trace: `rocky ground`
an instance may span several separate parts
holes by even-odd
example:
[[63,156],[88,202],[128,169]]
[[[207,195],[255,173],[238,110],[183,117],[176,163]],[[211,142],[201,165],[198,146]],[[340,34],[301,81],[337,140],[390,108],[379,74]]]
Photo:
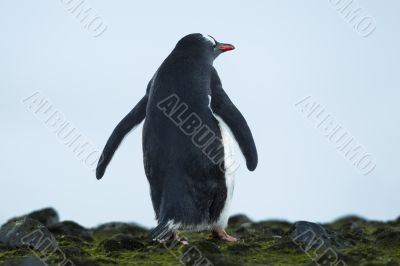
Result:
[[182,233],[190,244],[184,245],[176,242],[152,243],[147,238],[147,229],[134,224],[114,222],[101,225],[95,228],[85,228],[72,221],[60,221],[57,213],[54,209],[49,208],[11,219],[0,228],[0,265],[91,265],[190,265],[203,266],[216,265],[317,265],[400,265],[400,219],[388,222],[369,221],[353,216],[340,219],[332,223],[321,225],[304,221],[293,223],[282,221],[270,221],[254,222],[243,215],[237,215],[230,218],[228,231],[239,239],[236,243],[226,243],[216,239],[210,239],[208,233]]

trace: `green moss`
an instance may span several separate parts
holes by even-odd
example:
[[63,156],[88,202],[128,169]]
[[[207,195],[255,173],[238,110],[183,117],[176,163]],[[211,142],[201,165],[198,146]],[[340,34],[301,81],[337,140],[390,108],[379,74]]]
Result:
[[[152,265],[181,265],[180,261],[187,262],[187,265],[193,265],[197,259],[209,259],[215,266],[226,265],[232,266],[239,265],[302,265],[306,266],[317,265],[313,260],[318,260],[318,256],[324,254],[325,249],[311,249],[306,253],[289,237],[292,224],[282,221],[269,221],[254,223],[244,217],[240,217],[230,224],[228,231],[240,239],[236,242],[229,243],[219,240],[210,238],[208,232],[194,233],[181,232],[181,236],[189,241],[189,246],[179,245],[168,248],[171,243],[162,244],[150,243],[147,238],[147,230],[132,224],[112,223],[100,226],[94,229],[83,229],[89,234],[92,241],[82,238],[82,233],[65,235],[61,233],[55,235],[62,253],[42,254],[42,258],[46,256],[48,265],[57,265],[63,260],[63,254],[77,265]],[[335,248],[336,255],[348,265],[382,265],[393,266],[400,265],[400,256],[399,223],[370,222],[358,217],[346,217],[329,224],[324,224],[325,228],[335,233],[340,240],[346,244],[344,248]],[[0,265],[7,261],[36,256],[33,252],[26,248],[6,248],[0,245]]]

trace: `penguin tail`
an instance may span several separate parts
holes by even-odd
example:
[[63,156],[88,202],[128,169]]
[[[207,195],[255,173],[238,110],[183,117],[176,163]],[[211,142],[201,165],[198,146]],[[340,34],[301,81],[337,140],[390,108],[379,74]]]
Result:
[[103,176],[107,167],[111,160],[115,152],[124,138],[126,134],[130,132],[134,127],[143,121],[146,115],[146,111],[147,101],[148,99],[146,94],[136,105],[121,121],[114,130],[108,140],[105,146],[101,156],[98,162],[96,170],[96,178],[100,180]]
[[174,232],[178,226],[174,224],[173,220],[171,220],[167,222],[162,222],[157,225],[151,232],[150,230],[149,237],[150,241],[159,241],[159,242],[171,239],[173,235]]

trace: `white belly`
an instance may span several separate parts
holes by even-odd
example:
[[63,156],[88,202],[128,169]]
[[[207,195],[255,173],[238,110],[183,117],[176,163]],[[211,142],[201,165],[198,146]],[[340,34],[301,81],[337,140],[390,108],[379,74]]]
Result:
[[216,227],[221,228],[226,228],[228,223],[230,206],[234,188],[234,174],[238,167],[233,157],[234,151],[234,139],[232,133],[230,129],[222,119],[218,116],[214,114],[214,115],[218,121],[221,132],[224,149],[225,179],[227,191],[227,195],[226,199],[225,204],[221,213],[219,219],[215,225]]

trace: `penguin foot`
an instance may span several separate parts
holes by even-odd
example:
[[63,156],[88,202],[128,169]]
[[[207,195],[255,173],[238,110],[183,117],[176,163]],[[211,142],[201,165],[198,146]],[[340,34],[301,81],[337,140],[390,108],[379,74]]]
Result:
[[220,239],[229,242],[234,242],[238,240],[234,237],[230,235],[223,229],[214,229],[212,232],[211,237],[214,238]]
[[175,232],[173,236],[173,240],[178,242],[182,244],[183,245],[189,245],[189,243],[186,239],[179,237],[179,235]]
[[177,232],[171,232],[171,233],[164,237],[164,238],[156,240],[160,243],[165,243],[171,241],[179,243],[183,245],[189,245],[189,242],[185,239],[180,237]]

